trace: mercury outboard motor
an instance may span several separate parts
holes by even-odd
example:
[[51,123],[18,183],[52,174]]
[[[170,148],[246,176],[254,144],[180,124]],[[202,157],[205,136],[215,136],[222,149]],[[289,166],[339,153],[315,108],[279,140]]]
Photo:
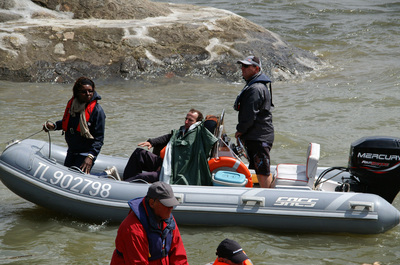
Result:
[[359,191],[376,194],[382,197],[391,204],[400,190],[400,138],[388,137],[364,137],[351,144],[348,167],[352,179],[356,181]]

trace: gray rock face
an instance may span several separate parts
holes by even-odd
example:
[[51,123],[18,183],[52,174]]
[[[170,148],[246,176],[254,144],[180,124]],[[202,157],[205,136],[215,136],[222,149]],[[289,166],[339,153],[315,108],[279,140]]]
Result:
[[32,0],[32,2],[49,9],[58,11],[71,12],[74,14],[74,19],[86,19],[90,18],[103,19],[107,19],[111,20],[116,19],[144,19],[148,17],[166,16],[172,12],[162,3],[153,3],[146,0],[88,0],[84,1],[80,0]]
[[[98,79],[120,78],[131,79],[143,79],[166,76],[202,76],[237,81],[242,78],[236,61],[252,54],[261,58],[265,72],[274,80],[288,80],[323,66],[323,62],[311,53],[297,48],[286,43],[277,35],[237,15],[225,10],[187,5],[156,3],[143,0],[86,0],[34,0],[35,4],[27,0],[0,0],[0,69],[0,80],[39,82],[71,82],[82,75]],[[27,5],[25,12],[21,12],[21,4]]]

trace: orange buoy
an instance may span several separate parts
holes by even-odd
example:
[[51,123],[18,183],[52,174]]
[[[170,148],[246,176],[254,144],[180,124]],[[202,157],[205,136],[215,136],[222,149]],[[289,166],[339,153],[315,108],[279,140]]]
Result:
[[166,150],[166,145],[160,152],[160,156],[163,160],[164,159]]
[[219,168],[230,168],[237,172],[242,174],[246,177],[248,181],[247,182],[246,187],[253,187],[253,183],[252,176],[249,170],[243,162],[239,160],[232,157],[223,156],[218,158],[213,158],[208,161],[209,166],[211,173],[212,173]]

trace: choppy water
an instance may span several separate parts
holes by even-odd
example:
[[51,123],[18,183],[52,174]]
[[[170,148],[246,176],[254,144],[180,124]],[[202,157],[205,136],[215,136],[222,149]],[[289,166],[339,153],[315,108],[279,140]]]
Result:
[[[276,130],[276,140],[271,154],[273,163],[286,162],[304,163],[308,141],[321,143],[321,155],[320,164],[326,166],[346,166],[350,144],[363,136],[380,135],[399,136],[398,116],[400,95],[398,91],[400,87],[400,3],[393,1],[306,1],[281,1],[179,1],[171,2],[204,5],[230,10],[278,34],[287,41],[301,48],[312,51],[328,62],[331,67],[294,81],[274,83],[274,122]],[[236,116],[231,106],[243,84],[229,84],[200,79],[157,80],[153,83],[123,82],[97,82],[97,89],[103,98],[101,103],[107,115],[106,138],[103,154],[129,155],[139,141],[166,133],[171,129],[180,126],[188,109],[192,107],[198,108],[206,114],[217,114],[226,109],[226,122],[228,134],[234,135]],[[188,227],[182,226],[181,231],[191,264],[204,264],[214,259],[215,248],[222,239],[229,237],[240,242],[255,264],[360,264],[379,260],[384,264],[400,264],[400,226],[384,234],[363,236],[359,235],[282,234],[243,228]],[[60,216],[31,204],[10,192],[4,185],[0,183],[0,264],[108,264],[113,250],[117,227],[104,224],[82,223]],[[0,81],[0,148],[4,148],[6,142],[15,138],[23,138],[41,129],[41,124],[46,120],[60,119],[67,100],[71,94],[72,85],[12,83]],[[53,132],[51,141],[64,144],[63,137]],[[47,135],[41,134],[35,138],[47,140]],[[400,210],[400,198],[393,203]]]

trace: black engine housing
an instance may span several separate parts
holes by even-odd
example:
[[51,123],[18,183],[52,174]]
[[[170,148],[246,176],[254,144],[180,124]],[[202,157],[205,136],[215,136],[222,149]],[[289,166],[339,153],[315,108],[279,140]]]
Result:
[[348,168],[351,176],[358,180],[364,192],[376,194],[382,197],[391,204],[400,190],[400,138],[375,136],[373,137],[364,137],[352,143],[350,150]]

